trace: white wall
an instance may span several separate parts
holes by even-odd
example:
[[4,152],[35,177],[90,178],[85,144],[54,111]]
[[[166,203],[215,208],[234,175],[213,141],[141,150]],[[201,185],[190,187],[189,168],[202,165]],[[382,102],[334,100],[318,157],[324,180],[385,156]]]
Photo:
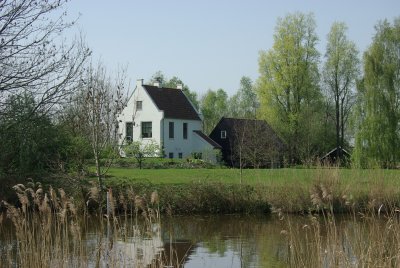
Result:
[[[169,157],[169,153],[173,153],[174,158],[178,158],[180,152],[181,154],[182,152],[183,158],[190,157],[193,151],[193,145],[195,141],[193,130],[201,130],[202,125],[201,121],[194,120],[172,119],[165,118],[163,123],[164,133],[164,150],[166,157]],[[169,122],[174,122],[174,138],[172,139],[169,138]],[[187,139],[183,139],[183,123],[188,123]]]
[[[139,140],[144,142],[153,140],[160,144],[161,140],[161,123],[163,116],[163,112],[159,110],[145,90],[141,85],[139,81],[132,95],[122,113],[118,116],[119,126],[118,132],[119,134],[119,144],[122,144],[125,138],[126,134],[126,122],[134,122],[133,130],[133,134],[132,138],[134,142]],[[141,122],[152,122],[152,138],[141,138]],[[142,101],[142,110],[136,111],[136,101]]]
[[202,159],[208,162],[215,163],[213,164],[217,163],[217,158],[216,156],[219,150],[218,149],[214,149],[214,147],[202,138],[197,134],[193,132],[193,149],[192,147],[193,152],[198,152],[202,153]]

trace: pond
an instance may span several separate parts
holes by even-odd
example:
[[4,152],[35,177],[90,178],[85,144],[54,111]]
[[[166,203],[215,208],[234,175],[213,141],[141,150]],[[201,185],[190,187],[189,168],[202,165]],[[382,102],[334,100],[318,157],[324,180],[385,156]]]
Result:
[[[254,216],[232,215],[186,216],[162,217],[161,222],[151,223],[150,231],[137,230],[131,233],[127,230],[128,226],[134,226],[134,218],[127,222],[119,221],[117,229],[113,223],[102,229],[96,221],[88,221],[80,237],[81,242],[77,245],[73,238],[69,245],[78,246],[80,250],[72,249],[67,252],[73,255],[75,251],[80,256],[73,256],[63,261],[63,267],[183,267],[191,268],[198,267],[286,267],[291,266],[316,267],[355,267],[365,264],[372,266],[378,264],[383,267],[396,267],[399,263],[399,249],[398,221],[391,219],[391,227],[386,219],[349,216],[338,217],[334,219],[329,217],[291,216],[279,217],[275,214],[271,216],[261,215]],[[2,225],[1,232],[0,251],[3,263],[0,267],[17,266],[9,252],[20,250],[15,240],[6,235],[13,232],[11,226]],[[57,264],[49,257],[48,263]]]

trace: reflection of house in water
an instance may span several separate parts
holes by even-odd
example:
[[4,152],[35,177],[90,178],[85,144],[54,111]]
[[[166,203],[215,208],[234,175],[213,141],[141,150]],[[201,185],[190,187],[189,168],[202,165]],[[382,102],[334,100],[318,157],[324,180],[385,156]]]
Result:
[[150,238],[145,239],[141,238],[133,238],[126,241],[117,241],[116,246],[117,254],[123,256],[124,260],[124,263],[128,263],[133,265],[133,267],[145,267],[149,266],[153,264],[155,259],[159,259],[163,250],[163,244],[161,240],[160,236],[153,236]]
[[172,240],[174,241],[169,241],[164,243],[164,250],[162,253],[162,259],[163,263],[169,267],[183,267],[186,262],[190,259],[189,256],[194,253],[195,250],[197,246],[192,241],[186,240]]
[[141,235],[129,237],[125,240],[118,239],[115,243],[112,235],[108,241],[104,241],[104,263],[111,263],[121,267],[172,267],[183,267],[185,263],[189,260],[189,255],[191,255],[196,247],[190,240],[170,240],[169,238],[165,238],[163,243],[160,225],[154,225],[151,233],[147,233],[146,239]]

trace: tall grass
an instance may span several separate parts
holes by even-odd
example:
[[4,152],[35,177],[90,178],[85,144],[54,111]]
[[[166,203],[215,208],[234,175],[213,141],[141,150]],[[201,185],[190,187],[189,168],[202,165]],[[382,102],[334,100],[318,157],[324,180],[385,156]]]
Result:
[[[286,237],[288,255],[286,261],[292,267],[400,267],[400,210],[397,205],[398,197],[387,191],[387,189],[371,188],[366,200],[361,201],[347,194],[351,189],[339,187],[338,177],[332,173],[330,174],[334,176],[321,178],[315,183],[310,192],[310,201],[312,205],[308,215],[301,224],[292,222],[279,208],[275,210],[280,217],[285,227],[280,233]],[[351,214],[351,221],[337,221],[340,216],[335,211],[339,204],[344,208]]]
[[[173,259],[165,259],[166,254],[162,253],[162,245],[158,194],[154,192],[150,198],[136,194],[131,187],[113,197],[111,190],[108,195],[108,209],[105,215],[102,210],[95,210],[92,214],[85,210],[83,215],[77,212],[73,198],[68,197],[62,189],[56,190],[50,187],[48,191],[44,190],[41,184],[31,182],[26,185],[19,184],[14,187],[19,200],[19,206],[15,206],[3,201],[6,213],[0,215],[0,228],[6,230],[5,225],[7,220],[12,222],[11,233],[0,238],[0,267],[144,267],[161,267],[166,263],[173,263]],[[88,196],[87,205],[99,202],[101,192],[92,187]],[[174,263],[174,267],[179,267],[180,263]],[[2,245],[13,245],[10,247],[2,247]],[[94,236],[93,228],[97,229]]]

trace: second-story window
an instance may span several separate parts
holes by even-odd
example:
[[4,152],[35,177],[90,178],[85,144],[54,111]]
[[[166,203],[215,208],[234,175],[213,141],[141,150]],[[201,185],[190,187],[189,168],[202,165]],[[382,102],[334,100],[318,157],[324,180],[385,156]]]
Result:
[[169,122],[169,137],[170,139],[174,139],[174,122]]
[[221,139],[226,139],[226,132],[227,131],[223,130],[221,132]]
[[188,137],[188,123],[183,123],[183,139],[187,139]]
[[142,110],[142,101],[136,101],[136,110],[138,111]]

